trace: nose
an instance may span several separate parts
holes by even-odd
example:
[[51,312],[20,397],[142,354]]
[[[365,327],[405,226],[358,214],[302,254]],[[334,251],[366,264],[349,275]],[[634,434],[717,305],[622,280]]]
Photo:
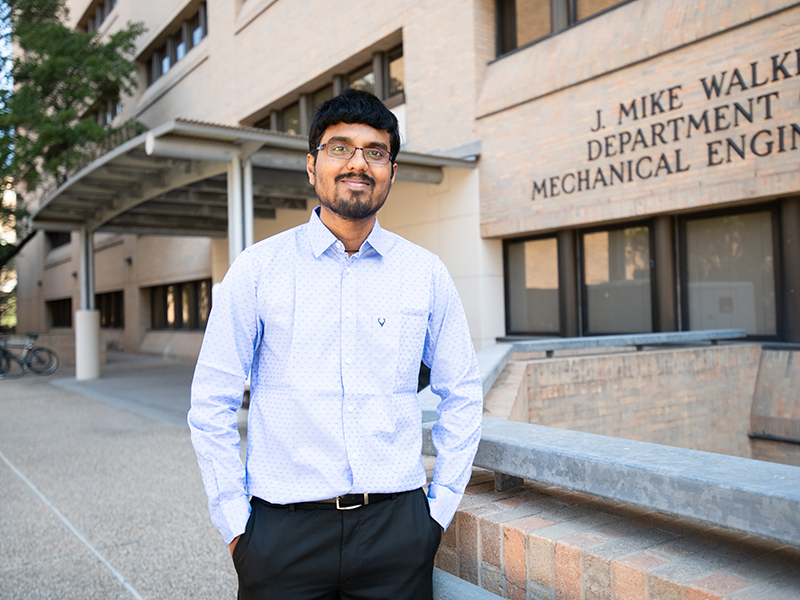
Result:
[[348,162],[348,168],[355,169],[365,170],[368,168],[368,164],[364,157],[364,149],[357,147],[353,155]]

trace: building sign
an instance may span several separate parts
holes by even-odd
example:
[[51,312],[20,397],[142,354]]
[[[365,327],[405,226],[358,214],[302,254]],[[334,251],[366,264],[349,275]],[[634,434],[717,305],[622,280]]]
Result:
[[575,166],[566,170],[534,174],[531,199],[535,201],[661,179],[679,178],[685,174],[755,160],[800,149],[800,102],[796,85],[790,86],[786,83],[800,76],[800,48],[791,48],[758,60],[734,62],[716,71],[708,71],[691,82],[679,81],[647,91],[633,98],[621,98],[610,104],[597,107],[584,134],[582,155],[573,156]]

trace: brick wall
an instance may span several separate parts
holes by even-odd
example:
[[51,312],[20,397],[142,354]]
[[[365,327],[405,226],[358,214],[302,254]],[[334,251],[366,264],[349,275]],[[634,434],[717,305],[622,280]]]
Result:
[[493,491],[493,475],[476,471],[455,519],[443,539],[437,557],[437,567],[505,598],[516,600],[540,599],[577,600],[717,600],[794,599],[800,596],[800,549],[718,528],[705,527],[688,521],[559,488],[527,482],[523,487],[501,493]]
[[761,365],[756,385],[751,415],[751,433],[777,439],[751,439],[752,457],[756,459],[800,466],[800,357],[796,351],[783,351],[765,350],[762,355]]
[[[542,353],[518,353],[513,356],[483,401],[486,416],[719,453],[800,466],[800,360],[796,351],[763,350],[756,344],[733,345],[636,351],[629,349],[589,349],[572,356],[564,350],[547,360]],[[772,439],[748,438],[750,433]]]
[[750,456],[748,433],[750,411],[761,352],[758,345],[732,345],[726,346],[656,350],[541,360],[528,363],[529,422],[592,433],[746,457]]

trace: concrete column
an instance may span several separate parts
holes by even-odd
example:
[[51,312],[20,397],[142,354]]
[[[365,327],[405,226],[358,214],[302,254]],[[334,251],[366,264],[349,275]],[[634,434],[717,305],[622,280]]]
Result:
[[346,76],[342,74],[338,74],[333,76],[333,92],[334,96],[338,96],[345,89],[347,84],[346,80]]
[[558,232],[557,239],[558,246],[559,302],[560,307],[559,316],[561,335],[565,337],[575,337],[579,335],[578,302],[578,271],[577,258],[575,250],[575,234],[573,230],[563,230]]
[[232,264],[235,259],[244,248],[244,232],[242,192],[242,175],[241,160],[238,156],[234,156],[231,160],[228,166],[227,180],[228,188],[228,226],[229,264]]
[[655,315],[654,322],[656,332],[678,331],[677,304],[677,289],[675,273],[675,253],[673,219],[668,216],[659,216],[654,219],[653,223],[654,273],[656,296],[654,300]]
[[243,243],[244,249],[254,244],[254,214],[253,191],[253,172],[251,160],[249,158],[243,161]]
[[299,128],[303,135],[307,135],[309,132],[311,119],[313,115],[313,100],[310,94],[301,94],[298,101],[300,117]]
[[80,308],[84,310],[94,309],[94,265],[93,232],[84,228],[80,230],[79,243],[79,266]]
[[782,341],[796,343],[800,342],[800,198],[796,197],[782,200],[780,210],[780,217],[782,262],[781,285],[782,315],[780,336]]
[[98,310],[91,310],[79,309],[75,315],[75,352],[76,380],[93,380],[100,378],[100,315]]
[[100,377],[100,316],[94,305],[94,262],[93,233],[85,228],[80,231],[79,244],[79,259],[80,310],[76,311],[75,320],[76,380],[92,380]]
[[374,94],[381,100],[385,100],[388,95],[388,60],[386,52],[376,52],[373,56],[372,64],[373,68],[374,86]]

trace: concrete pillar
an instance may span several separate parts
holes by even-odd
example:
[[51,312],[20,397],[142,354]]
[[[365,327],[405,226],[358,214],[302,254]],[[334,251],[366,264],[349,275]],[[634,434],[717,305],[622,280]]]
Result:
[[238,156],[234,156],[231,160],[228,166],[227,180],[228,188],[228,237],[229,253],[228,251],[229,264],[232,264],[235,259],[244,248],[244,230],[242,196],[242,175],[241,160]]
[[577,275],[578,271],[577,258],[575,250],[575,234],[573,230],[563,230],[558,232],[557,238],[558,248],[559,298],[560,311],[559,312],[560,330],[562,337],[575,337],[580,335],[578,308],[578,280]]
[[300,94],[298,102],[299,108],[299,128],[303,135],[308,135],[310,128],[310,124],[313,114],[313,100],[310,94]]
[[80,308],[75,315],[76,380],[92,380],[100,377],[100,316],[94,305],[94,262],[93,233],[85,228],[80,230],[79,245],[79,266]]
[[654,322],[656,332],[678,331],[677,304],[677,289],[675,273],[675,252],[673,218],[668,216],[659,216],[654,219],[653,224],[654,273],[656,296],[654,300],[655,315]]
[[254,243],[254,213],[253,190],[253,172],[251,160],[249,158],[243,161],[243,245],[245,249]]
[[81,309],[75,313],[75,352],[76,380],[94,380],[100,378],[100,315],[98,310],[90,309],[91,310]]
[[780,207],[781,247],[782,254],[781,285],[782,291],[781,298],[782,310],[781,327],[780,336],[782,341],[796,343],[800,342],[800,198],[795,197],[783,200]]

